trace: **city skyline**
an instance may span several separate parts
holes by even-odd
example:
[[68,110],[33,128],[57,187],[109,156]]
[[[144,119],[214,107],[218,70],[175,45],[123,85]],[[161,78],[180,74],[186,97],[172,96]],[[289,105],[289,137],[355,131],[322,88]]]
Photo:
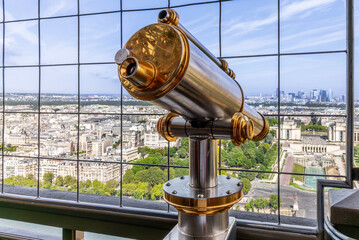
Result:
[[[121,46],[121,37],[124,44],[132,34],[143,26],[156,22],[158,10],[137,11],[123,12],[123,31],[121,36],[120,13],[116,12],[97,15],[80,16],[80,39],[78,39],[77,17],[68,17],[61,19],[45,19],[40,21],[40,33],[41,37],[40,48],[41,65],[74,64],[67,66],[41,66],[41,92],[58,93],[78,93],[78,76],[80,76],[80,92],[84,94],[120,94],[120,85],[115,64],[102,64],[80,65],[80,74],[76,65],[79,57],[80,63],[108,63],[113,62],[114,55]],[[250,2],[242,1],[231,1],[222,3],[221,37],[222,41],[222,57],[232,56],[263,55],[269,56],[246,58],[228,58],[229,66],[235,71],[238,81],[242,86],[246,95],[271,95],[278,86],[278,74],[277,57],[270,54],[278,54],[278,44],[276,36],[278,30],[277,13],[277,1],[267,1],[259,0]],[[345,5],[343,0],[293,0],[289,1],[281,1],[281,21],[280,25],[281,35],[280,47],[281,53],[345,50]],[[344,95],[346,82],[345,65],[345,52],[332,54],[317,54],[289,56],[281,56],[281,89],[285,91],[294,91],[298,85],[305,91],[323,86],[334,89],[340,95]],[[39,64],[39,45],[37,20],[5,23],[5,66],[35,65]],[[219,44],[219,3],[213,3],[175,8],[180,15],[181,23],[215,55],[220,57]],[[5,68],[5,92],[38,92],[39,67],[19,68]],[[5,5],[5,17],[7,21],[37,17],[37,11],[31,1],[23,1],[20,7],[14,2],[8,1]],[[47,17],[67,15],[76,13],[76,6],[70,1],[62,0],[51,4],[47,1],[42,1],[40,16]],[[96,1],[82,0],[80,6],[80,15],[98,11],[119,11],[119,5],[113,1],[107,1],[100,4]],[[142,7],[166,7],[168,1],[157,1],[149,3],[141,0]],[[135,9],[139,3],[124,2],[123,9]],[[355,41],[355,54],[356,60],[358,55],[358,41]],[[355,18],[359,15],[358,7],[355,5]],[[358,70],[354,77],[358,80]],[[181,4],[176,1],[172,4]],[[80,50],[77,46],[79,40]],[[357,30],[354,37],[358,36]],[[80,56],[76,56],[79,50]]]
[[[309,99],[313,91],[318,91],[318,93],[322,93],[324,91],[328,93],[329,91],[331,94],[331,98],[337,97],[341,97],[344,95],[339,94],[335,94],[333,90],[331,88],[323,89],[319,89],[313,88],[315,89],[311,89],[308,91],[304,91],[303,89],[291,90],[287,91],[281,90],[280,93],[281,97],[285,96],[289,94],[296,94],[296,96],[300,93],[304,93],[304,98],[302,99]],[[81,96],[92,96],[96,95],[101,96],[113,96],[120,97],[122,93],[97,93],[93,92],[95,93],[80,93]],[[277,90],[271,93],[272,94],[266,93],[268,94],[262,93],[251,95],[247,94],[248,97],[255,97],[259,96],[266,97],[278,97],[278,88]],[[48,92],[41,92],[41,95],[49,95],[70,96],[76,96],[79,94],[75,93],[64,93],[58,92],[60,93]],[[8,92],[4,94],[7,95],[37,95],[40,93],[36,92]],[[123,96],[126,97],[130,97],[134,98],[124,89],[123,90]]]

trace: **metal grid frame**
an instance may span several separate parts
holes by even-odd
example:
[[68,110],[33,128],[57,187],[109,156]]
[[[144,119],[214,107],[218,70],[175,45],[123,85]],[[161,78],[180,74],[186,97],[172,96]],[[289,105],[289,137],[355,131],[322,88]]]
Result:
[[[36,159],[38,164],[37,181],[37,197],[40,198],[40,166],[41,160],[52,159],[57,159],[59,158],[46,157],[40,156],[40,131],[41,115],[60,114],[69,114],[76,115],[78,126],[80,126],[81,120],[81,115],[109,115],[120,116],[121,142],[122,142],[123,125],[123,116],[132,115],[160,116],[160,114],[132,113],[123,113],[123,88],[121,87],[120,113],[105,113],[99,112],[91,113],[81,112],[80,104],[81,100],[80,85],[80,67],[85,65],[116,64],[113,62],[81,62],[80,57],[80,18],[84,16],[97,15],[113,13],[120,13],[120,36],[121,48],[123,45],[123,12],[137,12],[151,10],[160,10],[163,8],[132,9],[128,10],[124,10],[122,6],[123,0],[119,0],[120,6],[120,10],[102,12],[86,13],[80,14],[80,0],[77,0],[77,14],[48,17],[40,17],[40,0],[38,0],[38,14],[37,18],[6,21],[5,6],[5,0],[2,0],[2,9],[3,21],[0,23],[3,27],[2,31],[3,35],[2,54],[2,63],[0,67],[2,70],[2,96],[3,100],[2,105],[2,143],[4,143],[5,123],[5,114],[14,114],[29,113],[37,115],[38,127],[38,156],[34,157],[10,155],[4,153],[4,147],[1,152],[2,162],[2,184],[1,193],[4,193],[4,165],[5,157],[12,157],[19,158],[23,157]],[[77,112],[62,112],[58,113],[48,112],[43,112],[40,110],[41,104],[41,67],[53,67],[54,66],[77,66],[77,82],[78,86],[77,99]],[[50,64],[41,64],[41,20],[54,19],[64,19],[62,18],[77,17],[77,63]],[[30,67],[38,68],[38,86],[39,90],[38,95],[38,107],[37,111],[7,111],[5,97],[5,72],[7,68],[23,68]],[[38,41],[38,56],[39,64],[31,65],[5,65],[5,34],[6,24],[18,22],[35,21],[37,21]],[[190,6],[209,4],[218,4],[219,12],[219,57],[226,59],[253,58],[262,57],[277,57],[277,81],[278,87],[277,114],[267,114],[266,117],[275,117],[279,120],[285,116],[314,116],[302,114],[295,115],[282,114],[280,110],[281,106],[280,96],[281,78],[281,56],[346,53],[348,55],[352,54],[353,39],[347,36],[347,49],[343,50],[308,52],[301,52],[281,53],[280,48],[281,31],[280,26],[280,0],[277,0],[277,52],[270,54],[244,55],[238,56],[222,56],[222,3],[230,0],[220,0],[171,6],[170,0],[168,0],[167,6],[175,9]],[[350,166],[345,176],[339,175],[302,174],[298,173],[280,172],[280,161],[278,161],[278,167],[277,171],[267,171],[239,169],[225,168],[220,168],[220,170],[247,172],[270,173],[278,174],[277,193],[280,199],[280,176],[284,174],[310,176],[343,177],[341,178],[350,179]],[[352,115],[354,106],[349,102],[354,100],[347,91],[347,114],[343,115],[334,115],[316,114],[315,116],[322,117],[335,117],[348,119],[348,129],[353,127]],[[170,165],[169,142],[168,144],[167,165],[161,165],[134,163],[125,163],[131,165],[141,165],[167,167],[168,173],[168,180],[170,167],[177,168],[189,168],[187,167]],[[121,145],[121,162],[101,161],[101,163],[119,164],[121,173],[120,178],[120,202],[119,204],[122,208],[122,177],[123,173],[122,150],[122,143]],[[99,161],[80,159],[79,154],[79,150],[75,159],[61,159],[61,161],[74,161],[78,164],[81,162],[97,162]],[[77,197],[76,201],[80,202],[79,189],[79,168],[77,168]],[[348,159],[352,153],[350,149],[353,144],[352,140],[347,142],[347,152],[349,152]],[[277,211],[278,220],[278,224],[281,224],[280,203]],[[347,0],[347,14],[351,12],[348,9],[353,5],[351,0]],[[277,158],[280,159],[280,137],[278,137],[278,145]],[[77,149],[79,149],[80,128],[77,132]],[[347,89],[353,88],[353,81],[347,81]],[[278,136],[280,136],[280,121],[278,121]],[[354,70],[347,67],[347,75]],[[351,24],[347,17],[347,25]],[[347,29],[350,33],[350,25]],[[351,140],[348,136],[346,140]],[[221,157],[219,161],[221,167]],[[349,135],[351,131],[347,131]]]

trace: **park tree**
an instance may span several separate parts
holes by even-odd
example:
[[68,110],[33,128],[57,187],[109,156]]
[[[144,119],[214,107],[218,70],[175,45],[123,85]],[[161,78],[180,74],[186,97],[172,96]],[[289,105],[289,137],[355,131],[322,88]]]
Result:
[[188,154],[188,151],[187,153],[186,149],[182,148],[177,151],[179,152],[177,152],[179,157],[182,158],[186,158]]
[[246,203],[245,206],[246,211],[250,211],[251,209],[251,207],[249,203]]
[[[143,182],[147,182],[152,186],[159,184],[162,184],[166,182],[167,178],[165,173],[158,167],[150,167],[145,174],[146,180]],[[173,178],[174,176],[174,170],[173,172]],[[171,172],[170,173],[171,175]]]
[[[278,208],[278,195],[276,194],[272,194],[271,193],[269,202],[271,207],[272,208],[275,210],[279,209]],[[281,198],[280,200],[280,206],[281,204]]]
[[252,212],[254,212],[254,203],[255,203],[254,199],[251,199],[250,203],[249,201],[249,206]]
[[64,178],[60,175],[58,175],[55,180],[55,185],[60,187],[61,186],[65,185],[64,184]]
[[250,191],[251,187],[251,182],[246,178],[241,178],[241,182],[242,181],[244,186],[243,189],[243,193],[246,194]]
[[250,181],[253,181],[255,178],[257,173],[255,172],[240,172],[239,171],[238,176],[239,179],[246,178]]
[[116,188],[119,184],[119,182],[114,179],[110,179],[112,180],[107,181],[105,186],[109,188]]
[[278,124],[278,122],[277,118],[265,118],[267,119],[270,126],[274,126],[274,125]]
[[45,184],[49,184],[51,185],[53,181],[54,177],[54,174],[51,172],[46,172],[43,176],[43,180]]
[[252,161],[250,159],[246,159],[244,163],[244,166],[248,169],[252,168]]
[[[170,157],[173,157],[177,151],[177,148],[175,147],[170,147],[169,152]],[[164,156],[167,156],[168,154],[167,148],[164,154]]]
[[134,176],[135,178],[135,175],[132,169],[128,169],[123,176],[123,183],[125,184],[130,183],[134,183],[135,181]]
[[133,195],[134,198],[137,199],[143,199],[143,193],[141,191],[137,190],[136,190]]
[[175,177],[177,177],[189,175],[189,169],[187,168],[176,168],[174,169],[175,173]]
[[154,186],[153,189],[153,196],[157,199],[161,199],[164,193],[163,191],[163,187],[162,184],[158,184]]
[[92,184],[92,182],[88,179],[87,179],[84,184],[86,188],[90,188]]
[[136,192],[139,191],[141,192],[142,196],[142,198],[147,196],[151,194],[152,190],[151,185],[146,182],[141,182],[137,184],[137,187],[135,192],[134,195],[135,197]]
[[64,181],[64,185],[69,186],[73,186],[77,184],[76,178],[70,175],[66,175],[68,176],[65,176]]
[[255,155],[256,163],[263,163],[264,159],[264,154],[262,150],[263,149],[257,148],[255,151]]
[[[123,184],[122,189],[123,194],[129,196],[135,195],[134,194],[137,188],[137,185],[134,183],[126,183],[128,184]],[[120,191],[119,192],[118,190],[117,195],[120,196]]]
[[258,209],[264,209],[268,207],[269,206],[269,202],[268,199],[262,197],[257,199],[254,202],[255,207]]

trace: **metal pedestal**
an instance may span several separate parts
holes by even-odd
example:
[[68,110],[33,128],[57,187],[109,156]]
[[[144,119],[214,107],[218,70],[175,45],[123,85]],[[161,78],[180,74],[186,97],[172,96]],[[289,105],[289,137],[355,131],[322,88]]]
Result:
[[165,239],[211,239],[219,240],[226,239],[235,239],[235,219],[228,216],[228,210],[237,202],[241,199],[243,185],[241,181],[235,178],[229,176],[217,175],[217,164],[218,154],[217,141],[212,139],[204,138],[196,138],[192,137],[190,140],[190,175],[170,180],[162,187],[165,193],[164,199],[178,210],[178,223],[174,229],[167,235]]
[[208,239],[217,240],[236,240],[236,221],[234,217],[229,217],[228,220],[228,227],[225,232],[223,232],[217,235],[205,236],[200,237],[196,237],[184,234],[183,233],[179,231],[179,226],[178,223],[164,239],[165,240],[190,240],[197,239],[210,240]]

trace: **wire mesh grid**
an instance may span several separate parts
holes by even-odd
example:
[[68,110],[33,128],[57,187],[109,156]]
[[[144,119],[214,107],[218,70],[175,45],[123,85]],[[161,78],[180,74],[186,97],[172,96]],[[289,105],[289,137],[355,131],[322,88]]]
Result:
[[[123,150],[123,117],[127,115],[136,115],[159,116],[162,114],[140,113],[127,113],[123,111],[123,89],[120,90],[120,112],[112,113],[92,112],[90,113],[82,112],[80,107],[81,103],[80,80],[80,66],[105,64],[106,65],[114,65],[114,62],[82,62],[80,58],[81,40],[81,36],[80,32],[81,28],[81,17],[87,16],[100,15],[115,13],[119,13],[120,17],[120,42],[121,48],[124,44],[123,39],[123,13],[128,12],[138,12],[152,10],[160,10],[164,8],[128,9],[123,9],[123,0],[118,1],[120,6],[119,10],[113,11],[86,13],[80,13],[80,0],[77,0],[77,14],[48,17],[41,17],[41,0],[37,1],[37,17],[35,18],[16,20],[7,20],[5,10],[6,1],[2,0],[2,13],[3,17],[2,26],[2,62],[1,66],[2,72],[2,144],[4,146],[5,126],[6,118],[7,114],[25,114],[29,113],[36,114],[37,118],[37,150],[38,152],[36,157],[23,156],[19,155],[10,155],[4,151],[3,146],[1,151],[2,155],[2,186],[1,193],[7,193],[4,191],[5,161],[5,157],[22,157],[31,158],[37,160],[37,191],[36,196],[40,198],[40,176],[41,160],[57,160],[49,156],[42,156],[40,151],[41,133],[41,119],[44,114],[48,115],[65,114],[74,115],[77,119],[77,125],[80,126],[81,122],[81,117],[89,114],[94,115],[111,115],[120,117],[121,141],[120,147],[121,151],[120,162],[103,161],[100,163],[119,164],[120,168],[120,187],[119,206],[123,206],[122,178],[124,173]],[[58,66],[77,66],[77,112],[45,112],[41,110],[41,99],[42,93],[41,89],[42,83],[41,69],[48,67],[55,67]],[[77,62],[64,63],[58,64],[41,64],[41,37],[41,28],[43,20],[71,18],[69,17],[77,17]],[[222,51],[222,6],[224,2],[230,2],[225,0],[194,3],[179,5],[171,5],[171,1],[168,0],[167,7],[177,9],[183,8],[189,6],[218,4],[218,27],[219,57],[227,59],[247,59],[254,58],[275,57],[277,62],[277,112],[273,114],[267,114],[266,117],[275,117],[278,121],[278,135],[281,136],[281,123],[280,118],[287,116],[312,116],[314,115],[298,114],[290,115],[281,112],[281,57],[286,56],[309,55],[328,54],[347,53],[345,49],[341,50],[325,51],[301,52],[281,53],[281,4],[280,0],[277,1],[277,52],[266,54],[262,54],[231,56],[223,56]],[[5,97],[6,93],[5,88],[6,84],[5,73],[7,69],[16,68],[27,68],[38,68],[38,89],[37,109],[35,112],[23,111],[15,111],[7,110]],[[39,64],[21,65],[7,65],[5,61],[6,39],[6,27],[9,23],[37,21],[38,53],[38,60]],[[280,161],[278,160],[278,164],[277,171],[263,171],[247,169],[221,168],[219,170],[232,171],[277,174],[279,179],[282,174],[283,175],[317,176],[334,177],[347,177],[340,175],[308,174],[304,173],[290,173],[281,171]],[[170,145],[168,142],[167,149],[167,165],[146,164],[136,163],[125,163],[131,165],[136,165],[157,166],[167,168],[167,173],[168,181],[170,178],[170,168],[187,168],[189,167],[170,165]],[[60,160],[76,162],[78,167],[81,162],[96,162],[94,161],[80,159],[80,140],[80,127],[77,131],[76,159],[62,159]],[[77,186],[76,197],[76,201],[80,201],[80,194],[79,190],[80,178],[80,168],[77,167],[76,172]],[[331,115],[316,113],[315,116],[330,117],[337,117],[345,119],[347,115]],[[281,143],[280,136],[278,139],[277,159],[280,159],[281,149]],[[281,193],[281,185],[279,180],[277,182],[277,193],[279,200]],[[278,223],[281,223],[280,203],[277,210]],[[222,166],[221,154],[219,154],[219,166]],[[218,146],[221,152],[221,140]]]

